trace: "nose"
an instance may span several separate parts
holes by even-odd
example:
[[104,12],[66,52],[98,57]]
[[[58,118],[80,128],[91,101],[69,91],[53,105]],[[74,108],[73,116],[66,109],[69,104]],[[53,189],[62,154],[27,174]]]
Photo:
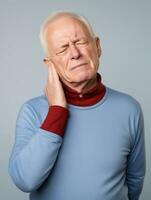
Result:
[[75,44],[71,44],[73,45],[70,45],[70,58],[73,59],[78,59],[79,58],[81,54],[79,49],[77,48]]

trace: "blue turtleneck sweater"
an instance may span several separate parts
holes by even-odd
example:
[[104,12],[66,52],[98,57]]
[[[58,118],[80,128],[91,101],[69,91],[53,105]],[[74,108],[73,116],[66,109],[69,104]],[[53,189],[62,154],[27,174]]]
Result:
[[9,172],[14,182],[22,191],[30,193],[30,200],[138,200],[143,186],[143,182],[145,174],[145,147],[144,136],[143,115],[139,104],[135,99],[128,95],[106,87],[106,92],[104,96],[100,101],[93,105],[83,107],[83,106],[68,104],[69,115],[64,136],[63,137],[50,131],[45,130],[40,127],[48,112],[49,105],[46,96],[42,95],[29,100],[22,105],[17,119],[16,128],[16,135],[15,142],[9,162]]

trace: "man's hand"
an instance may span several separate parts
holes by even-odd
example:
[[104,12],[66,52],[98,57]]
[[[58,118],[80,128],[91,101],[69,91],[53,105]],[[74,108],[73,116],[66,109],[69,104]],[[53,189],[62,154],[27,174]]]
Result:
[[48,77],[47,84],[44,91],[46,96],[47,96],[48,101],[49,105],[58,105],[63,107],[67,107],[67,104],[65,96],[62,85],[59,79],[59,77],[55,68],[54,64],[50,61],[48,63]]

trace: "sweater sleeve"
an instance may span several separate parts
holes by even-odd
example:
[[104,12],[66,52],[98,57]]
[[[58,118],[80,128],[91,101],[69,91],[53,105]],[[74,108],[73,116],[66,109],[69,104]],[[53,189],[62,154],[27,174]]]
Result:
[[45,119],[40,128],[41,128],[48,131],[53,132],[63,137],[68,116],[68,109],[61,106],[56,105],[52,105],[54,106],[49,107],[49,110],[47,115]]
[[62,137],[58,134],[54,134],[56,133],[46,130],[39,127],[39,119],[35,111],[32,106],[25,102],[21,108],[17,119],[16,126],[16,130],[15,143],[13,147],[12,153],[9,160],[9,165],[8,170],[11,177],[16,186],[25,192],[31,192],[39,188],[48,176],[53,168],[55,162],[62,142]]
[[143,186],[144,179],[145,175],[146,167],[145,145],[144,130],[144,125],[143,114],[140,107],[140,109],[136,118],[138,118],[134,121],[136,121],[135,125],[136,129],[135,136],[132,149],[129,156],[128,157],[127,176],[128,191],[128,195],[130,200],[139,200],[139,197],[141,193]]

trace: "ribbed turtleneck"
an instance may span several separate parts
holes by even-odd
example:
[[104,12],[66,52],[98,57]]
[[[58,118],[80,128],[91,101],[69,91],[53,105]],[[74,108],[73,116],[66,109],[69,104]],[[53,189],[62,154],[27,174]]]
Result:
[[83,94],[84,93],[80,93],[75,90],[74,90],[66,85],[62,82],[62,84],[65,94],[67,101],[67,103],[78,106],[90,106],[95,104],[102,99],[105,94],[105,88],[103,84],[102,83],[102,79],[100,74],[98,72],[97,75],[97,84],[87,92]]

